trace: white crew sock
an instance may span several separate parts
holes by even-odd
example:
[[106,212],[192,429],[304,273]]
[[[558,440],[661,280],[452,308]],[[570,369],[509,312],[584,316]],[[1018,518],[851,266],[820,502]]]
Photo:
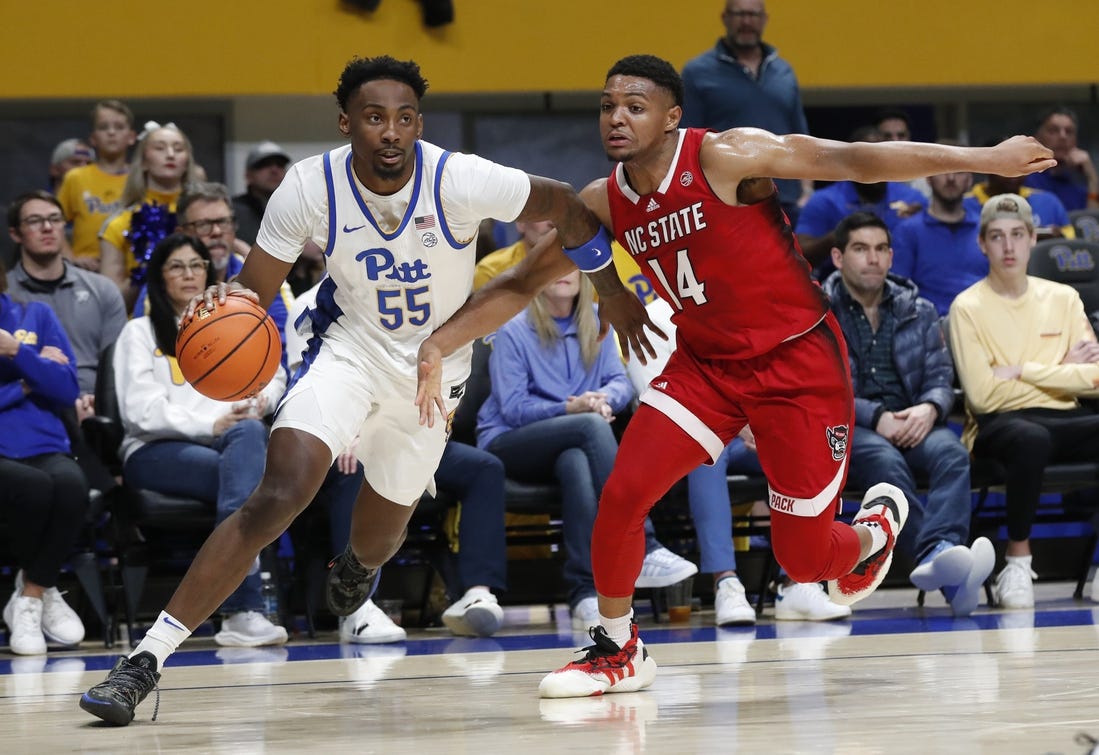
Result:
[[142,652],[149,652],[157,658],[157,670],[162,669],[166,660],[191,633],[183,624],[163,610],[139,644],[129,656],[131,658]]
[[614,618],[608,618],[599,613],[599,623],[606,631],[609,638],[613,641],[621,648],[630,640],[632,635],[631,628],[634,613],[631,607],[628,613],[620,617]]
[[882,527],[875,522],[870,523],[860,523],[853,525],[856,527],[863,527],[871,534],[872,542],[868,555],[863,560],[869,559],[883,549],[888,544],[888,536]]
[[1025,568],[1028,574],[1032,572],[1032,555],[1027,555],[1023,556],[1005,556],[1005,563],[1013,563]]

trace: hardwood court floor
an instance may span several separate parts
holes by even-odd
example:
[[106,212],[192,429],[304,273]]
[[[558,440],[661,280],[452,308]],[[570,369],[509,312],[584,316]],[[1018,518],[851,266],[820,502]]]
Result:
[[[3,753],[135,753],[158,752],[251,753],[563,753],[1085,753],[1090,748],[1073,740],[1081,731],[1099,738],[1099,604],[1069,599],[1070,584],[1040,585],[1037,611],[997,612],[982,608],[970,619],[953,619],[936,595],[923,610],[914,607],[915,590],[878,591],[848,621],[830,624],[777,623],[766,617],[754,629],[714,629],[709,611],[679,628],[642,621],[642,634],[661,669],[647,692],[571,700],[539,700],[536,686],[544,673],[563,664],[586,638],[569,630],[563,612],[529,611],[537,623],[509,627],[491,640],[456,639],[444,630],[415,630],[406,643],[382,646],[343,646],[327,641],[292,643],[283,649],[218,650],[209,639],[192,640],[171,659],[162,680],[159,718],[153,723],[154,694],[139,707],[137,720],[127,728],[104,727],[76,707],[80,692],[102,678],[114,658],[90,641],[80,650],[37,658],[15,658],[0,652],[0,747]],[[519,623],[524,611],[510,610],[509,623]]]

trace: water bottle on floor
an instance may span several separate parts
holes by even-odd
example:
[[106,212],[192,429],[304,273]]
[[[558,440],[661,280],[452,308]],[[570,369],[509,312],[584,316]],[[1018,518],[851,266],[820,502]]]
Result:
[[270,572],[264,571],[260,573],[261,583],[260,592],[263,604],[263,612],[266,618],[273,624],[277,626],[281,626],[281,622],[279,617],[278,594],[278,590]]

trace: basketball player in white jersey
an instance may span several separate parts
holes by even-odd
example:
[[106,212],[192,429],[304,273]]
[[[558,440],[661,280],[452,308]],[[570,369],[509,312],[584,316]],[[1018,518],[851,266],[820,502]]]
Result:
[[[481,220],[552,220],[558,229],[541,246],[548,247],[557,238],[572,253],[610,261],[609,242],[598,221],[568,185],[423,143],[419,102],[427,87],[416,64],[383,57],[350,61],[335,92],[340,107],[338,126],[349,145],[296,163],[270,200],[254,247],[236,281],[206,290],[207,305],[232,293],[270,303],[304,245],[311,241],[325,249],[328,274],[312,311],[314,339],[277,412],[269,445],[265,476],[247,503],[212,532],[166,607],[133,653],[119,659],[106,679],[81,697],[81,708],[117,726],[130,723],[136,707],[156,685],[165,660],[239,584],[263,547],[275,540],[314,497],[336,455],[358,435],[357,455],[365,467],[365,480],[355,506],[349,548],[334,560],[328,579],[328,605],[338,615],[350,615],[372,595],[379,569],[401,546],[414,505],[432,481],[446,441],[448,423],[421,424],[416,406],[418,346],[470,297],[475,263],[475,237]],[[523,302],[573,265],[557,247],[536,254],[489,285]],[[626,293],[612,264],[596,276],[606,318],[637,343],[645,343],[646,314],[638,299]],[[455,411],[469,373],[469,345],[443,359],[441,408],[448,417]]]

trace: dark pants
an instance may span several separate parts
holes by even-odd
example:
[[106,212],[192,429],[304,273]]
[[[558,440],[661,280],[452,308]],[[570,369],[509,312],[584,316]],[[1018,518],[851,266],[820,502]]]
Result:
[[56,586],[58,575],[63,564],[69,557],[84,525],[88,499],[88,486],[83,473],[74,459],[60,452],[21,459],[0,458],[0,507],[14,554],[26,580],[47,588]]
[[1071,410],[1030,409],[986,415],[977,418],[979,431],[973,448],[974,456],[992,458],[1000,462],[1005,469],[1008,534],[1013,542],[1029,539],[1041,492],[1044,470],[1049,464],[1059,462],[1089,462],[1099,460],[1099,416],[1086,408]]

